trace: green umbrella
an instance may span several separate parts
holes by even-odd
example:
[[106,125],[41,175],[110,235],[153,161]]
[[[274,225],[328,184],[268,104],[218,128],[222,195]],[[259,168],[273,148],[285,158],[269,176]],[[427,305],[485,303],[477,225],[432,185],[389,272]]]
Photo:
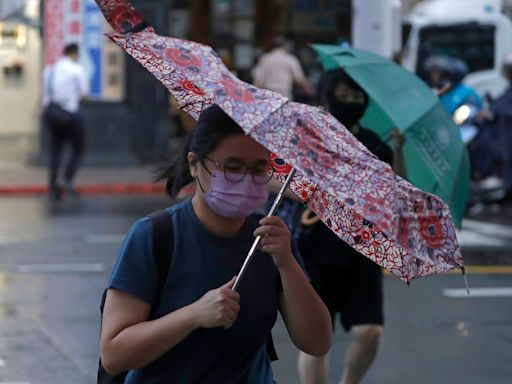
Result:
[[364,125],[375,132],[385,141],[390,142],[391,132],[396,126],[405,136],[404,154],[408,180],[420,189],[437,195],[449,205],[455,222],[459,227],[465,212],[468,194],[470,169],[468,156],[458,128],[440,103],[439,99],[421,79],[393,62],[369,52],[332,45],[313,45],[322,63],[324,71],[343,67],[348,75],[368,93],[370,99],[369,106],[363,120]]

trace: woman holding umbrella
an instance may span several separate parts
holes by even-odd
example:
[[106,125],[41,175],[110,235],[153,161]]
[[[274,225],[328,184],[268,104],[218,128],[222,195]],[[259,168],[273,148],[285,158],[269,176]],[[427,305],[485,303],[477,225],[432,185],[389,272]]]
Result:
[[[129,370],[125,383],[219,383],[270,384],[274,382],[269,357],[266,352],[266,341],[279,310],[292,340],[299,349],[311,355],[324,355],[330,347],[332,330],[328,311],[311,286],[300,264],[300,258],[293,245],[286,225],[277,216],[260,219],[252,213],[267,199],[267,184],[272,176],[268,150],[249,137],[215,104],[203,112],[180,158],[160,175],[167,180],[168,193],[173,198],[184,185],[195,180],[196,191],[194,196],[167,209],[172,218],[174,246],[169,270],[159,304],[154,307],[157,273],[151,252],[151,222],[145,217],[134,224],[122,245],[111,276],[103,314],[101,345],[102,362],[108,372],[115,374]],[[232,290],[238,271],[255,236],[262,236],[260,247],[237,291]]]

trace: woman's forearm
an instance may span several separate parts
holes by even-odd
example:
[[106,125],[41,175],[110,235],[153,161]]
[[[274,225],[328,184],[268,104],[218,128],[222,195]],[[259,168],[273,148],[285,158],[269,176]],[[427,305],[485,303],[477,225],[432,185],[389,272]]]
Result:
[[143,367],[151,363],[182,341],[192,332],[199,327],[195,319],[193,304],[170,313],[158,319],[138,323],[124,329],[111,339],[102,343],[101,353],[103,365],[108,372],[115,374],[129,370]]
[[280,268],[280,272],[283,288],[283,292],[280,298],[280,310],[292,340],[297,347],[308,354],[319,356],[326,354],[330,348],[332,336],[332,325],[329,312],[324,304],[312,287],[302,269],[297,262],[294,262],[284,268]]

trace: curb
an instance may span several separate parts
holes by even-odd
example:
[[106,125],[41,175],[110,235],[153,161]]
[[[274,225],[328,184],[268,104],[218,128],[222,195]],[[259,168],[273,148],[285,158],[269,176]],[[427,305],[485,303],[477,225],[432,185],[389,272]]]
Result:
[[[132,194],[161,195],[165,193],[165,186],[151,183],[118,183],[116,184],[98,184],[80,185],[76,187],[78,192],[83,195],[107,195]],[[25,196],[44,195],[48,194],[48,187],[45,185],[41,185],[22,185],[0,186],[0,196]]]

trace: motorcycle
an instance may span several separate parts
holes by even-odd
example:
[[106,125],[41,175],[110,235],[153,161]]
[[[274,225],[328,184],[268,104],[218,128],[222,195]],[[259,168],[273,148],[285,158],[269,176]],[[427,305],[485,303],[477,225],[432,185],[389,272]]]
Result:
[[[474,214],[484,209],[486,205],[498,202],[506,196],[506,189],[502,180],[492,175],[492,169],[494,164],[494,160],[492,156],[493,149],[489,139],[489,133],[492,129],[491,123],[481,118],[480,113],[482,108],[469,104],[465,104],[458,107],[453,114],[453,119],[460,130],[461,137],[467,148],[471,162],[472,167],[471,178],[468,202],[470,209]],[[476,165],[476,158],[481,160],[482,152],[484,150],[487,164],[483,167],[487,169],[477,177],[476,169],[482,168],[480,164]]]

